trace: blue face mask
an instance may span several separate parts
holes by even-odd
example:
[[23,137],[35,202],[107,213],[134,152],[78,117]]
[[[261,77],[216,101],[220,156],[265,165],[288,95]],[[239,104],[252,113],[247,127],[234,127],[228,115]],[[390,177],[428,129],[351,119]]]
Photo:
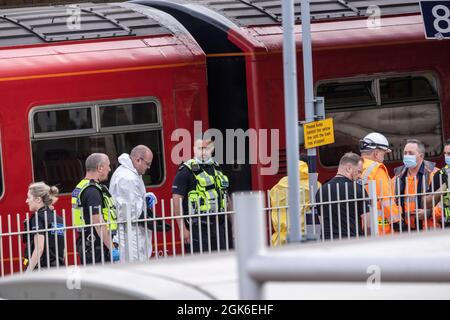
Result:
[[404,155],[403,160],[403,164],[404,162],[405,167],[410,168],[416,167],[417,163],[416,156],[414,155]]
[[445,162],[447,166],[450,166],[450,156],[445,155]]

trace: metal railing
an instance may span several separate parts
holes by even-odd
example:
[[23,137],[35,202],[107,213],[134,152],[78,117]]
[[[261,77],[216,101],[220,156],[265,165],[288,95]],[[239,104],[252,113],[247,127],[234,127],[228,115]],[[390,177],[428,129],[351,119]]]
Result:
[[[237,240],[239,285],[239,299],[263,299],[263,285],[269,282],[315,281],[322,282],[358,282],[363,283],[368,281],[368,273],[374,266],[376,270],[383,270],[379,281],[399,283],[427,283],[450,282],[450,255],[447,242],[442,240],[448,239],[448,233],[437,235],[436,239],[423,239],[433,246],[434,252],[430,255],[428,248],[417,251],[412,249],[417,249],[418,237],[403,239],[391,237],[372,239],[381,242],[377,250],[367,242],[358,248],[355,242],[341,250],[337,247],[328,246],[326,251],[311,247],[306,250],[297,250],[299,247],[291,247],[289,251],[274,251],[267,248],[262,215],[263,210],[263,195],[258,193],[240,194],[235,197],[235,203],[237,215]],[[395,245],[395,241],[399,241],[405,247],[392,249]],[[408,248],[405,243],[415,240]]]
[[[235,229],[241,227],[235,222],[233,210],[222,212],[211,212],[198,214],[176,215],[174,208],[174,199],[167,202],[163,200],[153,207],[155,217],[147,215],[140,219],[132,216],[132,204],[118,215],[117,230],[113,230],[112,223],[101,221],[93,224],[92,210],[89,215],[91,223],[81,227],[72,225],[73,215],[63,210],[57,215],[29,214],[6,217],[6,226],[0,218],[0,273],[1,277],[14,272],[30,272],[30,263],[36,263],[34,270],[40,271],[52,267],[59,268],[71,265],[82,266],[89,264],[121,263],[136,261],[150,261],[168,257],[229,251],[238,246],[240,240],[234,238]],[[308,190],[300,190],[300,218],[304,240],[320,242],[342,240],[352,238],[364,238],[397,233],[422,233],[445,228],[447,222],[442,207],[447,191],[429,193],[425,191],[418,193],[396,194],[378,197],[377,194],[383,193],[382,186],[377,187],[374,181],[369,181],[367,188],[368,192],[355,196],[361,187],[356,183],[346,185],[343,192],[338,185],[332,188],[328,185],[322,186],[314,199],[309,200]],[[261,210],[264,222],[262,227],[269,240],[264,242],[269,246],[279,246],[289,242],[289,219],[286,195],[272,191],[265,192],[264,203]],[[394,228],[396,222],[392,219],[380,228],[379,220],[384,217],[384,211],[395,206],[399,207],[403,203],[402,214],[405,222]],[[431,208],[427,208],[424,197],[433,193],[440,195],[439,201],[432,200]],[[406,199],[415,200],[415,207],[422,210],[413,210],[413,206],[405,206]],[[117,256],[116,248],[121,258],[116,262]],[[390,227],[388,232],[383,232],[384,227]],[[169,215],[166,210],[166,204],[169,204]],[[251,229],[260,228],[252,224]]]

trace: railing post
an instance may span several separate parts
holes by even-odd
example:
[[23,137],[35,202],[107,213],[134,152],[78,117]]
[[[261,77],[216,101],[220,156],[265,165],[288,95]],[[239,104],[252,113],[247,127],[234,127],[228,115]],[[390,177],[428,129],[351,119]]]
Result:
[[238,255],[239,287],[239,291],[240,299],[262,299],[262,284],[251,278],[247,269],[248,262],[255,256],[265,251],[266,241],[266,234],[264,225],[263,206],[263,196],[261,192],[255,193],[242,193],[234,195],[234,201],[236,212],[237,223],[235,224],[237,229],[236,235],[237,239],[236,243]]
[[132,249],[131,251],[132,243],[132,229],[131,208],[132,204],[131,203],[127,203],[125,204],[126,214],[126,234],[125,238],[126,244],[125,242],[126,254],[126,261],[128,262],[132,261]]
[[370,226],[371,236],[374,237],[378,236],[378,211],[377,202],[376,185],[376,181],[372,180],[369,180],[368,182],[369,196],[371,204],[370,205],[371,209],[370,210]]

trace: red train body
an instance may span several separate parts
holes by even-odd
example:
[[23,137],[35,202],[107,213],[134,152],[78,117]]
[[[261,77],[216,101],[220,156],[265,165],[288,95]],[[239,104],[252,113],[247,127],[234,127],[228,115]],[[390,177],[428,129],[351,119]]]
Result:
[[[230,176],[233,190],[267,190],[286,174],[285,151],[298,146],[285,146],[282,58],[282,31],[280,19],[280,3],[270,6],[263,1],[253,1],[251,5],[241,1],[156,1],[136,1],[132,4],[90,5],[99,12],[127,9],[131,15],[144,14],[151,22],[142,19],[141,28],[158,23],[157,32],[148,31],[139,35],[105,36],[57,41],[44,38],[25,43],[6,42],[17,38],[10,36],[3,44],[0,34],[0,122],[3,186],[0,209],[3,232],[8,228],[7,214],[26,213],[25,197],[28,184],[38,178],[50,183],[65,179],[67,186],[82,176],[82,162],[89,152],[98,151],[106,152],[113,159],[137,143],[149,144],[157,155],[156,165],[146,181],[149,187],[160,199],[170,199],[171,186],[178,164],[170,161],[171,151],[177,142],[171,140],[171,133],[178,128],[186,128],[192,133],[194,120],[203,121],[203,128],[234,129],[279,129],[279,145],[273,157],[279,157],[280,165],[276,175],[261,175],[261,169],[268,166],[260,162],[250,165],[246,154],[246,164],[225,164],[225,172]],[[448,65],[450,42],[426,40],[417,1],[395,1],[378,1],[382,12],[379,28],[368,27],[368,19],[364,12],[368,5],[357,1],[348,1],[349,7],[337,1],[328,10],[321,8],[319,2],[312,1],[312,28],[315,95],[325,96],[326,114],[335,120],[336,144],[320,148],[318,159],[319,180],[323,181],[335,175],[337,161],[344,152],[357,149],[357,141],[370,131],[380,131],[388,137],[395,150],[387,163],[390,169],[400,163],[404,139],[412,137],[424,140],[428,150],[427,158],[442,164],[443,139],[449,138],[450,72]],[[67,120],[72,109],[85,114],[80,128],[68,121],[66,129],[41,128],[38,121],[55,126],[58,122],[51,120],[52,112],[67,110],[59,117]],[[146,105],[153,118],[148,122],[138,122],[139,113],[133,114],[136,123],[121,124],[119,111],[130,114],[129,105]],[[304,118],[302,77],[301,26],[297,24],[299,117]],[[11,264],[8,243],[3,243],[4,272],[8,272]],[[57,209],[70,210],[70,195],[65,193],[57,204]],[[18,269],[17,242],[17,238],[13,242],[14,269]],[[48,145],[50,141],[59,141],[70,140],[62,149],[60,144]],[[87,147],[78,147],[83,139],[91,139]],[[71,154],[69,146],[76,146],[77,155]],[[16,221],[12,221],[12,230],[17,229]],[[75,176],[70,180],[64,178],[69,174]],[[166,213],[171,210],[166,202]],[[247,144],[247,150],[256,147]]]

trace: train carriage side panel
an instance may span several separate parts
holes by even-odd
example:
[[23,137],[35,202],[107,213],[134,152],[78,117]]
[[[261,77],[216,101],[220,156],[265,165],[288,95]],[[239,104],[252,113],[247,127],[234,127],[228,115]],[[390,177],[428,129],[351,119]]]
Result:
[[[177,142],[171,140],[172,131],[180,127],[191,128],[191,123],[196,120],[207,123],[207,108],[205,56],[194,40],[186,33],[181,32],[177,34],[169,32],[161,35],[83,41],[74,41],[0,48],[0,87],[2,106],[0,110],[4,184],[4,193],[0,201],[0,209],[3,231],[7,230],[8,221],[7,214],[21,213],[20,226],[28,209],[25,203],[27,188],[32,181],[44,179],[51,184],[61,183],[62,194],[56,206],[57,211],[65,210],[70,224],[70,191],[84,175],[84,159],[90,152],[104,152],[110,155],[112,167],[117,167],[117,156],[138,144],[151,145],[155,154],[154,165],[150,175],[144,177],[144,181],[159,198],[170,198],[171,186],[178,164],[171,161],[171,151]],[[19,270],[19,238],[14,237],[3,237],[3,256],[0,268],[3,273]],[[161,21],[177,23],[165,14],[146,8],[154,17],[165,16]],[[17,222],[12,220],[11,229],[17,230]]]

